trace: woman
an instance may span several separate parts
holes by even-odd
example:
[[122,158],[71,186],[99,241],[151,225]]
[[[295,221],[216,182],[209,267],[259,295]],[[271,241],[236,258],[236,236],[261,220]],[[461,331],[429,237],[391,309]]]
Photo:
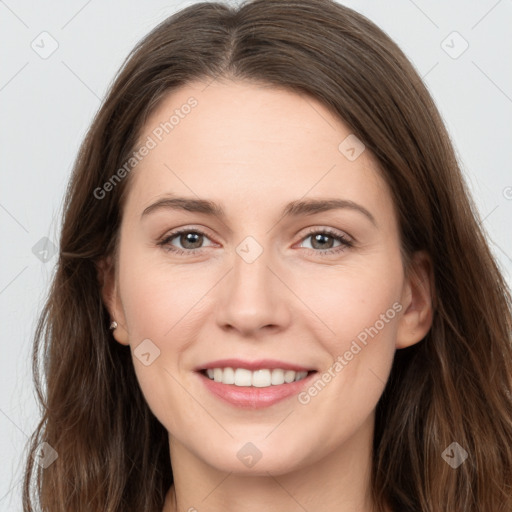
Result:
[[[32,439],[25,478],[24,511],[38,504],[44,511],[296,511],[512,511],[512,362],[510,293],[489,249],[439,113],[417,73],[397,46],[376,26],[356,12],[328,0],[255,0],[235,9],[216,3],[195,4],[166,19],[135,48],[113,85],[80,150],[67,195],[56,276],[37,331],[34,351],[36,384],[45,413]],[[38,370],[44,370],[45,391]]]

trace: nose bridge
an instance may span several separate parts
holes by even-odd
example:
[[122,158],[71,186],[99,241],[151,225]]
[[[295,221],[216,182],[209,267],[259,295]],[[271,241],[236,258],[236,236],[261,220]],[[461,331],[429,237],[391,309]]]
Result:
[[235,249],[232,272],[227,276],[226,284],[223,288],[223,295],[218,305],[219,309],[217,319],[222,328],[229,326],[245,333],[252,332],[266,326],[281,327],[288,322],[288,311],[283,294],[282,285],[270,269],[273,259],[270,249],[265,248],[253,237],[246,237]]

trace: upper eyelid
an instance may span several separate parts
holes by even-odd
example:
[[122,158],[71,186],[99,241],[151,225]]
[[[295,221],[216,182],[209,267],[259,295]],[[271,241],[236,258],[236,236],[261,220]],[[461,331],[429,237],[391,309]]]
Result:
[[175,237],[181,234],[191,232],[195,232],[204,236],[212,240],[211,234],[210,236],[206,228],[186,227],[181,228],[177,228],[174,230],[169,231],[160,237],[160,240],[164,240]]

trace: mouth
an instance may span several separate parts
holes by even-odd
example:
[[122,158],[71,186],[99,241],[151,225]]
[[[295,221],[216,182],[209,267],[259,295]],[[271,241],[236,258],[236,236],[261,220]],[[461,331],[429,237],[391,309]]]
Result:
[[229,359],[210,363],[196,369],[196,373],[207,390],[216,398],[237,408],[256,409],[270,406],[298,394],[302,390],[311,383],[318,370],[273,360],[263,360],[255,362],[246,362],[239,360]]

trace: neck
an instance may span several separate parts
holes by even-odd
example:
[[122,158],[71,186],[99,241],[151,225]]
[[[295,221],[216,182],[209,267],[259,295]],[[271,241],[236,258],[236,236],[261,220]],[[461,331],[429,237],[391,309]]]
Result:
[[325,512],[370,512],[374,510],[371,495],[371,466],[373,431],[373,421],[369,421],[360,428],[353,437],[323,458],[309,461],[298,459],[292,471],[283,471],[278,468],[263,468],[258,475],[241,474],[230,471],[221,471],[207,464],[192,453],[183,445],[170,436],[170,448],[174,479],[174,483],[167,495],[163,512],[174,512],[181,511],[194,512],[206,509],[213,512],[235,512],[241,510],[245,512],[259,512],[263,510],[270,512],[302,512],[306,510],[321,510]]

